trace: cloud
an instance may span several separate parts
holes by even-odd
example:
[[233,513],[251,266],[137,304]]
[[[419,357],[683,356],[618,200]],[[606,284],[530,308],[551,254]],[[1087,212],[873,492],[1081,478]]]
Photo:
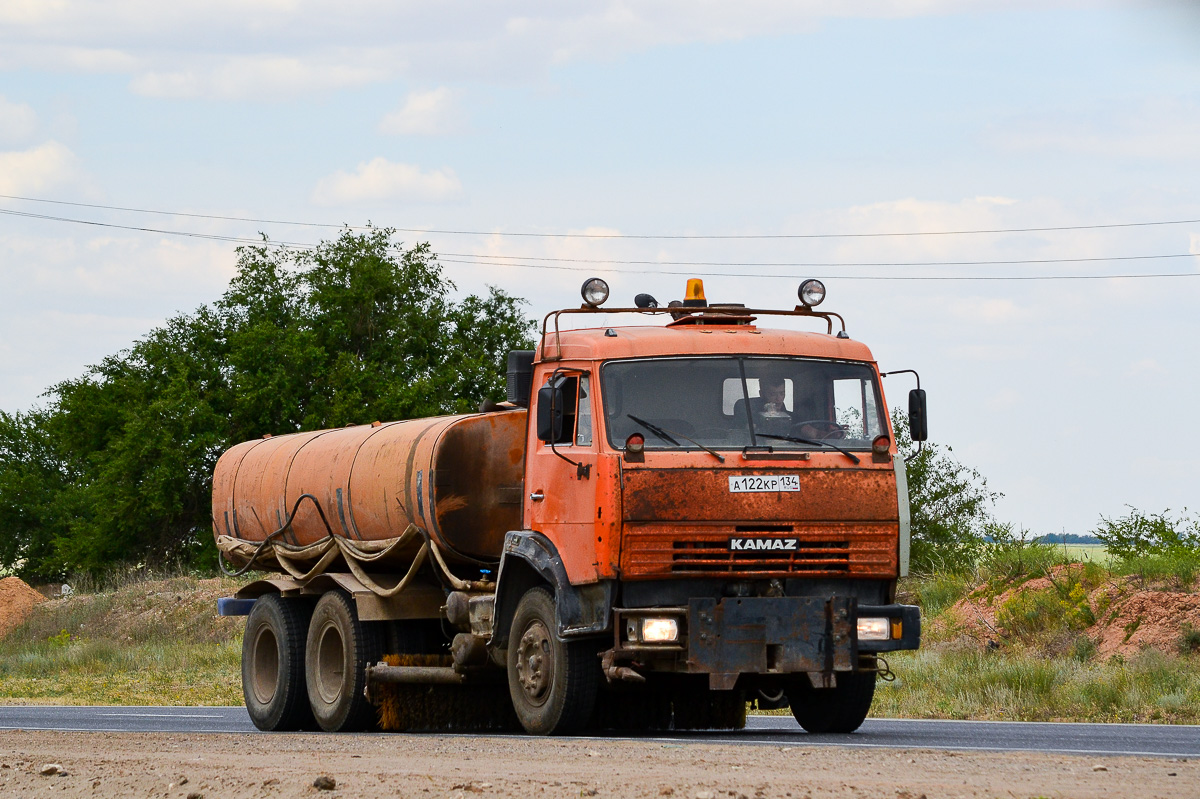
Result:
[[381,79],[384,73],[369,68],[331,63],[310,62],[291,57],[238,57],[215,63],[210,59],[189,69],[163,72],[152,71],[137,75],[130,83],[131,90],[143,96],[178,99],[204,97],[226,99],[274,99],[354,86]]
[[76,157],[66,146],[54,141],[50,141],[31,149],[20,151],[0,152],[0,194],[18,195],[39,193],[75,180],[79,174]]
[[1195,145],[1200,139],[1200,104],[1172,99],[1158,98],[1133,106],[1087,110],[1065,111],[1049,116],[1017,119],[992,131],[990,137],[993,143],[1003,149],[1024,152],[1063,152],[1093,157],[1172,161],[1200,159],[1200,149]]
[[10,102],[0,95],[0,143],[17,144],[22,143],[32,138],[36,131],[37,125],[37,114],[29,105]]
[[1077,4],[1078,0],[869,0],[853,4],[836,4],[823,0],[747,0],[741,4],[671,0],[634,4],[623,1],[543,3],[535,0],[483,3],[454,0],[438,3],[397,3],[392,0],[345,0],[337,5],[303,0],[178,0],[169,4],[147,0],[11,0],[0,4],[0,66],[12,69],[32,67],[129,74],[133,90],[151,96],[265,97],[282,85],[290,92],[310,92],[400,78],[442,81],[454,78],[505,81],[537,75],[554,65],[585,59],[609,59],[663,45],[726,41],[810,31],[826,20],[847,17],[897,18]]
[[367,201],[442,202],[454,200],[461,196],[462,187],[454,171],[449,168],[423,171],[416,165],[391,162],[381,156],[370,161],[360,163],[352,174],[340,170],[318,181],[310,199],[317,205],[341,205]]
[[996,324],[1005,324],[1017,321],[1028,314],[1011,300],[1006,298],[964,297],[953,301],[948,309],[950,313],[966,322]]
[[411,92],[399,109],[385,116],[380,122],[379,129],[381,133],[396,135],[437,135],[457,132],[461,123],[460,114],[454,103],[454,93],[446,86],[428,91]]

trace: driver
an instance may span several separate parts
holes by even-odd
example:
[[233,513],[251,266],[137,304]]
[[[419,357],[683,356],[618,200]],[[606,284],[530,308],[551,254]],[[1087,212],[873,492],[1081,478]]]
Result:
[[783,377],[772,375],[760,379],[760,396],[750,400],[756,426],[764,432],[783,434],[788,433],[794,420],[793,414],[785,406],[786,382]]

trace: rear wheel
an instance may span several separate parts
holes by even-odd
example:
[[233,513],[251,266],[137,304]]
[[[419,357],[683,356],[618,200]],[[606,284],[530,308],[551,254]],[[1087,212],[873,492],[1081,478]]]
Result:
[[287,599],[270,593],[257,599],[247,619],[242,652],[242,681],[245,704],[252,721],[258,729],[266,731],[287,731],[301,729],[311,724],[312,717],[307,698],[304,664],[305,643],[310,613],[310,606],[301,600]]
[[787,689],[787,693],[792,713],[799,724],[809,733],[851,733],[858,729],[868,715],[873,699],[877,675],[873,672],[837,672],[835,687],[818,689],[813,687],[807,678],[800,679]]
[[519,602],[511,625],[507,652],[508,680],[513,706],[521,725],[531,734],[563,734],[580,730],[590,721],[601,676],[596,647],[589,640],[563,641],[556,636],[555,600],[547,589],[535,588],[528,591]]
[[360,622],[352,599],[341,591],[330,591],[323,595],[314,608],[308,631],[305,659],[305,671],[309,703],[317,723],[323,730],[333,732],[364,730],[375,726],[375,712],[364,694],[366,666],[381,658],[380,636],[376,624]]

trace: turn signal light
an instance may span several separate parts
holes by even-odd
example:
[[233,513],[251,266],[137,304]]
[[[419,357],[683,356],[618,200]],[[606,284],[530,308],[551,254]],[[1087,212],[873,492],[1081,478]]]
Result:
[[889,437],[885,435],[878,435],[872,442],[872,451],[877,454],[885,454],[889,451],[891,443]]

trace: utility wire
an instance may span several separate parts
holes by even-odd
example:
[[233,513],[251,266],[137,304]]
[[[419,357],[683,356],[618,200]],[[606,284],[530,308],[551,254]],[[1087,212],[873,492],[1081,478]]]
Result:
[[[259,238],[242,237],[126,225],[32,213],[0,208],[0,214],[107,228],[228,242],[249,245],[311,250],[315,245],[299,242],[282,242]],[[920,262],[894,263],[749,264],[719,263],[714,265],[751,266],[771,265],[803,267],[884,266],[940,266],[1038,264],[1194,257],[1198,254],[1176,254],[1171,255],[1123,256],[1108,258],[1059,259],[1041,259],[1022,261]],[[850,280],[1085,280],[1125,278],[1131,279],[1200,276],[1200,272],[1190,273],[1124,274],[1117,275],[1011,276],[875,276],[837,274],[828,277]],[[618,269],[602,266],[570,266],[553,263],[521,263],[516,261],[500,262],[462,259],[484,257],[457,255],[438,258],[439,262],[478,266],[498,266],[575,271],[604,271],[616,273],[647,274],[646,269]],[[787,278],[791,275],[745,273],[654,270],[654,274],[766,278]],[[632,261],[626,263],[687,265],[692,262],[668,262]]]
[[[956,266],[1046,264],[1167,259],[1200,257],[1200,253],[1182,253],[1174,254],[1031,259],[1001,260],[905,262],[745,262],[633,260],[568,258],[458,253],[444,253],[444,257],[488,259],[508,259],[528,261],[605,264],[696,266],[798,267],[813,268],[824,268],[848,266],[877,267]],[[508,265],[502,261],[496,261],[497,265]]]
[[[1077,275],[997,276],[962,275],[944,276],[853,275],[835,273],[814,276],[822,279],[839,280],[967,281],[976,280],[999,281],[1042,280],[1086,280],[1200,277],[1200,272],[1180,273]],[[620,273],[644,275],[681,275],[685,276],[792,279],[795,275],[779,274],[739,273],[688,270],[684,271],[656,270],[652,272],[642,269],[591,268],[545,264],[494,264],[438,257],[438,262],[477,266],[510,266],[524,268],[535,268],[583,272]],[[842,264],[846,266],[859,266],[856,264]]]
[[72,223],[98,227],[153,233],[236,243],[257,246],[268,246],[284,248],[313,249],[314,245],[297,242],[286,242],[267,240],[262,238],[240,237],[187,231],[171,230],[111,223],[46,215],[0,208],[0,214],[44,220]]
[[[1094,230],[1200,224],[1200,219],[1183,219],[1137,222],[1109,223],[1081,225],[895,232],[848,233],[770,234],[680,234],[554,233],[483,231],[422,228],[393,228],[399,232],[448,235],[491,236],[580,239],[687,240],[751,240],[794,239],[863,238],[968,235]],[[1,194],[0,198],[5,199],[129,212],[221,220],[328,228],[367,229],[362,227],[339,224],[265,219],[224,215],[201,214],[85,203]]]
[[368,229],[364,226],[359,227],[341,224],[262,219],[232,216],[169,211],[56,200],[0,194],[0,199],[6,199],[87,208],[160,215],[228,221],[234,221],[325,228],[333,228]]

